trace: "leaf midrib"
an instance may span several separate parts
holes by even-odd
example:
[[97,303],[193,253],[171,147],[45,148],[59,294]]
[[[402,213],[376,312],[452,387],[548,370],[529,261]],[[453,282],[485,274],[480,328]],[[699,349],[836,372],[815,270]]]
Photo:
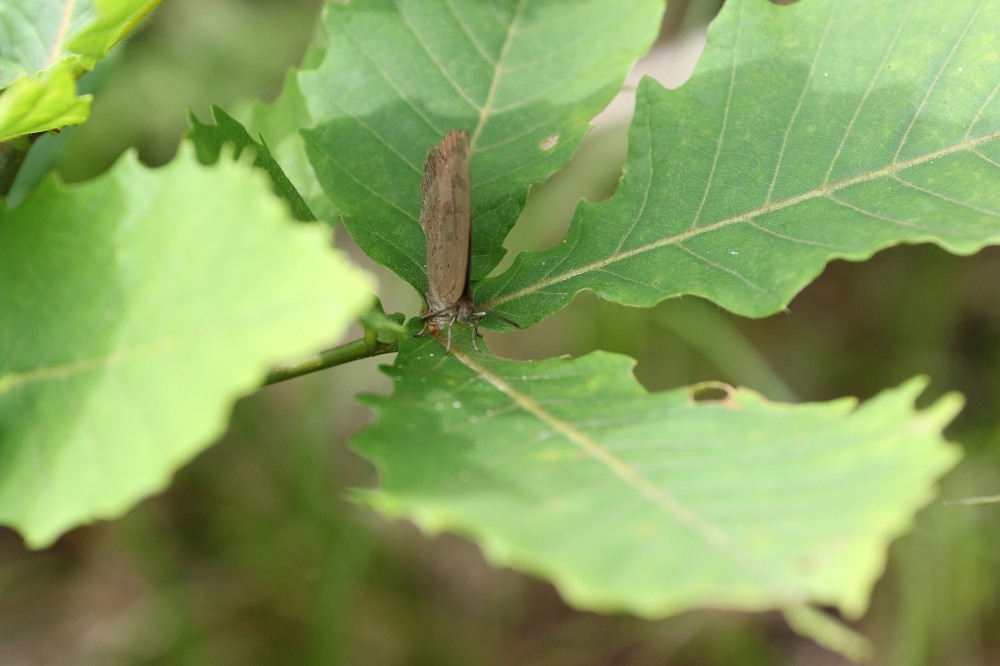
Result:
[[64,45],[71,25],[76,3],[76,0],[68,0],[64,6],[57,34],[48,57],[48,62],[50,66],[60,60]]

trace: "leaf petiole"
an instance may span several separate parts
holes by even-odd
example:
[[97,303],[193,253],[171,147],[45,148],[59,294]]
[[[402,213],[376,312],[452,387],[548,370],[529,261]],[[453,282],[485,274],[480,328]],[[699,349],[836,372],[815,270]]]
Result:
[[370,336],[366,334],[363,338],[321,351],[294,362],[272,368],[263,379],[260,386],[266,386],[353,361],[389,353],[395,353],[398,349],[398,342],[381,342],[377,340],[369,340]]

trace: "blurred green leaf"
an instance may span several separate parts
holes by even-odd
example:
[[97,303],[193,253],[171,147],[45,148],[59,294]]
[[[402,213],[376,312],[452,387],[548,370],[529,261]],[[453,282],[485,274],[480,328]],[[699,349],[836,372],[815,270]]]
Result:
[[784,8],[756,0],[728,1],[710,30],[706,51],[691,81],[672,92],[647,79],[640,86],[630,140],[630,156],[616,195],[608,202],[581,205],[563,243],[549,251],[519,256],[508,273],[477,285],[476,302],[527,325],[564,306],[579,290],[591,289],[607,300],[643,307],[682,293],[703,296],[738,314],[761,316],[780,310],[834,258],[865,259],[881,248],[904,242],[935,242],[956,253],[970,253],[1000,238],[1000,105],[996,104],[1000,65],[995,36],[1000,19],[1000,4],[975,0],[935,3],[900,0],[877,3],[853,0],[802,2]]
[[49,130],[55,128],[84,122],[90,114],[91,95],[76,97],[76,83],[71,64],[64,62],[35,77],[23,77],[17,80],[0,95],[0,141],[7,141],[16,137]]
[[100,179],[70,188],[49,180],[21,208],[0,210],[0,309],[4,314],[0,345],[0,521],[18,528],[35,547],[47,544],[68,528],[91,519],[118,516],[140,498],[164,488],[173,472],[224,430],[232,401],[256,387],[270,366],[335,341],[354,315],[370,304],[370,282],[328,250],[325,227],[292,224],[285,207],[265,189],[262,174],[225,160],[212,167],[202,166],[186,150],[167,167],[150,171],[129,157]]
[[529,187],[542,181],[566,163],[589,127],[589,120],[614,97],[631,66],[655,38],[663,8],[663,0],[578,0],[570,3],[559,0],[372,0],[327,6],[325,25],[329,47],[321,67],[300,76],[301,88],[316,127],[305,132],[306,148],[322,186],[344,215],[351,236],[375,260],[387,266],[423,293],[426,289],[424,236],[418,222],[422,166],[428,150],[451,129],[468,128],[473,150],[473,278],[483,277],[503,257],[502,241],[520,213]]
[[228,144],[234,148],[234,156],[238,158],[247,147],[252,151],[254,165],[263,169],[271,179],[274,191],[289,203],[293,216],[300,221],[310,221],[315,219],[307,204],[274,158],[266,145],[253,139],[242,125],[218,107],[212,107],[214,125],[202,124],[194,115],[190,114],[191,129],[188,135],[195,147],[200,160],[207,164],[213,163],[218,159],[223,146]]
[[0,34],[5,35],[0,47],[0,88],[6,87],[21,76],[32,76],[65,60],[73,61],[77,67],[89,69],[159,4],[159,0],[51,0],[44,2],[33,0],[5,0],[0,11]]
[[70,56],[67,46],[67,37],[77,33],[94,20],[97,10],[92,1],[76,2],[69,0],[50,2],[39,2],[35,0],[5,0],[0,11],[0,34],[5,35],[0,45],[0,88],[6,88],[21,76],[33,76]]
[[82,70],[88,70],[159,4],[159,0],[58,0],[54,2],[38,2],[34,0],[5,0],[0,10],[0,89],[5,89],[0,97],[0,142],[21,135],[46,131],[66,125],[82,123],[89,115],[90,97],[75,95],[75,78]]
[[354,446],[378,466],[381,485],[363,496],[386,514],[410,517],[427,531],[452,530],[474,537],[492,561],[542,575],[553,581],[571,604],[599,611],[623,610],[645,616],[661,616],[700,606],[750,610],[781,609],[792,614],[798,627],[821,625],[802,610],[808,605],[834,606],[853,619],[864,612],[872,585],[883,568],[889,541],[906,530],[915,511],[935,495],[935,480],[959,461],[959,450],[942,440],[941,431],[962,403],[954,394],[921,411],[912,404],[926,382],[917,379],[860,405],[851,399],[800,405],[776,404],[749,390],[726,388],[719,400],[696,399],[692,388],[649,395],[632,377],[630,359],[600,351],[575,360],[511,361],[468,352],[466,336],[456,336],[456,349],[447,356],[438,342],[423,339],[404,341],[395,366],[385,369],[395,384],[391,397],[366,397],[380,421],[357,436]]
[[67,35],[67,50],[80,56],[80,65],[89,69],[113,47],[126,37],[143,19],[159,5],[161,0],[95,0],[91,3],[65,0],[64,6],[78,12],[80,7],[90,5],[97,13],[96,17],[77,32]]

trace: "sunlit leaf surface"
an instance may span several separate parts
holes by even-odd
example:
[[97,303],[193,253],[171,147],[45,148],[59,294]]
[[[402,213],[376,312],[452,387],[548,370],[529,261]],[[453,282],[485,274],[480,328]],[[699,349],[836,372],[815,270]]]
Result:
[[611,201],[580,206],[565,241],[547,252],[523,255],[507,273],[477,286],[477,303],[528,324],[563,306],[580,290],[591,289],[608,300],[645,307],[677,294],[702,295],[739,314],[761,316],[780,310],[834,258],[864,259],[881,248],[904,242],[935,242],[955,252],[968,253],[1000,240],[1000,56],[994,35],[1000,22],[1000,4],[981,0],[935,3],[900,0],[876,3],[853,0],[802,2],[783,7],[756,0],[728,1],[710,31],[708,45],[691,81],[670,92],[648,79],[639,88],[625,177]]
[[651,617],[700,606],[758,610],[795,608],[812,603],[835,606],[853,618],[865,609],[870,588],[883,567],[888,540],[906,530],[915,510],[932,498],[935,480],[958,461],[958,449],[943,442],[940,432],[961,405],[954,395],[920,411],[912,405],[924,382],[912,381],[860,405],[850,398],[822,404],[789,405],[771,402],[752,391],[729,389],[696,401],[688,388],[650,395],[632,378],[629,358],[598,352],[575,360],[509,361],[471,352],[463,335],[449,356],[436,340],[408,342],[388,374],[395,380],[393,396],[365,400],[378,412],[378,424],[359,434],[355,446],[378,465],[382,483],[367,498],[389,514],[407,516],[431,531],[447,529],[473,536],[493,560],[551,578],[570,602],[597,610],[626,610]]
[[50,181],[17,210],[0,209],[0,444],[0,522],[17,527],[34,546],[47,544],[64,530],[81,522],[120,515],[139,499],[164,487],[175,470],[222,433],[234,399],[256,387],[272,363],[288,360],[336,340],[356,312],[368,304],[369,282],[328,249],[324,227],[294,223],[261,174],[224,159],[213,167],[201,166],[186,150],[169,166],[151,171],[128,157],[99,180],[69,188]]

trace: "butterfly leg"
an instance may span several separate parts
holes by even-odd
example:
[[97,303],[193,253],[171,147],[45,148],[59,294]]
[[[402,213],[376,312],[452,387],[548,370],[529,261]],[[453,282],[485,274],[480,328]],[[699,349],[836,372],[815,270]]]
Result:
[[482,334],[478,331],[478,318],[474,317],[470,317],[466,322],[469,326],[471,335],[472,345],[475,351],[479,352],[480,350],[476,343],[476,337],[483,338]]
[[[469,323],[471,333],[472,331],[471,339],[473,348],[476,352],[480,351],[476,343],[476,337],[478,333],[475,329],[475,324]],[[483,336],[478,336],[481,337]]]
[[451,348],[452,344],[452,335],[453,327],[457,320],[457,317],[453,314],[450,321],[448,325],[448,333],[446,347],[446,354],[450,353]]

